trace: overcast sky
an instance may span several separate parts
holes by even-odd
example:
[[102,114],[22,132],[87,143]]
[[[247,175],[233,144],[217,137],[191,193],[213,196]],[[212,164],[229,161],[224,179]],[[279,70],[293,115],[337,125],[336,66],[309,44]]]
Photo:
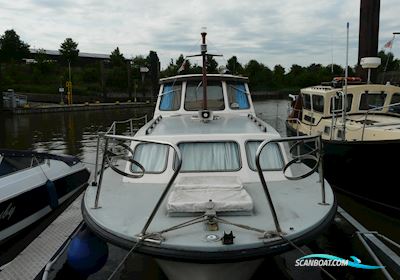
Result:
[[[352,66],[357,62],[359,11],[360,0],[261,0],[255,1],[201,0],[124,0],[114,1],[92,0],[0,0],[0,33],[13,28],[30,47],[56,50],[65,38],[70,37],[78,43],[80,51],[108,54],[118,46],[125,57],[129,58],[140,54],[147,55],[150,49],[156,51],[164,69],[171,58],[176,58],[181,52],[185,55],[197,53],[199,48],[201,27],[207,26],[209,51],[223,54],[224,58],[217,59],[220,64],[224,64],[232,55],[236,55],[242,64],[253,58],[272,68],[276,63],[288,68],[293,64],[306,66],[314,62],[326,65],[331,63],[333,55],[334,63],[345,65],[346,21],[350,22],[350,44],[349,61]],[[400,11],[398,0],[381,0],[379,50],[391,38],[394,31],[400,31],[399,17]],[[400,55],[400,35],[393,46],[393,51],[398,58]]]

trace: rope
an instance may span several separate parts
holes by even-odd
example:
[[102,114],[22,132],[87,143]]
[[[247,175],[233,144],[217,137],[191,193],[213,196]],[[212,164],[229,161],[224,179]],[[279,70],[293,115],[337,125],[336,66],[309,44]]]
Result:
[[136,248],[142,243],[144,239],[139,239],[139,240],[128,252],[115,269],[112,273],[107,279],[107,280],[111,280],[119,270],[125,262],[127,259]]
[[198,221],[196,220],[203,219],[205,215],[201,215],[203,216],[197,217],[195,218],[185,222],[166,229],[161,231],[147,234],[140,237],[138,242],[131,248],[112,273],[107,279],[107,280],[111,280],[119,270],[120,269],[127,259],[138,246],[145,241],[145,239],[153,236],[160,235],[163,233],[173,230],[181,228],[187,226],[193,225],[193,224],[201,222],[202,220]]
[[240,228],[252,231],[254,231],[265,234],[267,232],[264,230],[260,230],[262,229],[255,228],[245,225],[233,223],[221,218],[217,217],[215,219],[220,222],[226,224],[232,225]]

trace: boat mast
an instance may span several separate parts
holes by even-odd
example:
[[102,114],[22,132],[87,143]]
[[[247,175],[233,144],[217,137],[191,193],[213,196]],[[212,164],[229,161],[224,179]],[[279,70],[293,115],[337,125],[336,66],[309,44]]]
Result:
[[201,52],[202,58],[202,75],[203,95],[203,110],[207,110],[208,109],[207,100],[207,53],[206,36],[207,34],[204,30],[201,34],[202,38]]
[[342,140],[346,141],[346,121],[347,101],[347,95],[348,75],[348,62],[349,42],[349,22],[347,22],[347,29],[346,48],[346,63],[345,74],[344,93],[342,99],[342,119],[343,125]]

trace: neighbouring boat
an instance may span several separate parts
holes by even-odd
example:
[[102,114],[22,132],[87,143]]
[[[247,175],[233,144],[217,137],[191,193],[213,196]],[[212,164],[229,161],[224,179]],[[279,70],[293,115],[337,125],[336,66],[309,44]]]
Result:
[[[292,104],[292,110],[286,122],[288,132],[292,135],[313,135],[320,134],[324,145],[324,173],[328,181],[340,190],[354,196],[369,204],[392,214],[400,214],[400,201],[397,194],[397,176],[398,168],[396,161],[400,156],[400,87],[388,84],[379,84],[363,83],[358,79],[350,79],[347,87],[343,85],[344,79],[336,79],[329,85],[315,86],[302,89],[296,100]],[[366,68],[376,67],[380,62],[373,57],[362,60]]]
[[86,185],[89,178],[90,173],[82,164],[77,157],[69,156],[62,156],[38,152],[0,149],[0,243],[5,242],[9,238],[46,215],[67,199],[77,191]]
[[[82,203],[83,218],[93,232],[107,241],[120,247],[155,258],[169,279],[211,280],[216,279],[249,279],[266,256],[276,255],[312,240],[330,224],[336,212],[336,202],[331,187],[323,178],[319,149],[291,159],[285,142],[294,141],[297,146],[303,141],[320,142],[320,136],[283,138],[269,125],[256,116],[249,91],[247,78],[224,74],[207,75],[203,63],[203,75],[181,75],[160,80],[160,90],[153,119],[142,127],[134,136],[118,135],[107,133],[99,137],[98,151],[103,151],[98,180],[86,190]],[[202,56],[204,63],[207,52],[203,32]],[[300,160],[312,160],[315,164],[313,168],[308,168]],[[319,168],[319,175],[314,171]]]

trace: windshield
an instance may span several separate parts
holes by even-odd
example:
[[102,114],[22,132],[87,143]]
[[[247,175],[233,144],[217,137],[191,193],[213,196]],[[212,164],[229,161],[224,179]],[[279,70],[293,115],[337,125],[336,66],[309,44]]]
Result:
[[181,83],[177,84],[174,84],[170,83],[168,84],[164,84],[159,109],[162,111],[174,111],[179,110],[181,101]]
[[[188,82],[187,84],[184,109],[190,111],[195,111],[203,109],[203,87],[201,81],[194,81],[192,82]],[[220,82],[209,81],[207,87],[207,102],[209,110],[223,110],[225,109],[223,93],[222,87],[222,83]]]
[[245,84],[241,82],[227,82],[228,103],[229,103],[230,108],[235,110],[238,109],[249,109],[249,105]]

